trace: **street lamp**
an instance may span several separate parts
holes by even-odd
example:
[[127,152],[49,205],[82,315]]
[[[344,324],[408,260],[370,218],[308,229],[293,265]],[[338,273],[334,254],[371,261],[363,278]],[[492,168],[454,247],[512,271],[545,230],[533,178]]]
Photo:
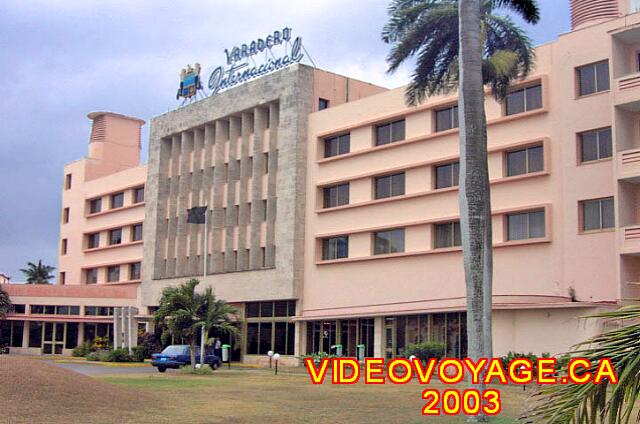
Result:
[[269,358],[269,368],[272,368],[272,357],[274,356],[274,352],[270,350],[269,350],[267,354]]
[[277,375],[278,371],[278,363],[280,358],[280,354],[279,353],[275,353],[274,355],[273,353],[273,358],[275,361],[275,375]]

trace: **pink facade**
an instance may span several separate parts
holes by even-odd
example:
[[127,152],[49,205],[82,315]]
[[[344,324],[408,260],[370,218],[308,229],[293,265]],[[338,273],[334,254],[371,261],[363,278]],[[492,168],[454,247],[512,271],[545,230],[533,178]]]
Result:
[[[637,109],[640,84],[635,83],[640,47],[639,14],[601,23],[600,16],[576,17],[581,29],[561,36],[557,41],[536,48],[536,69],[527,79],[513,86],[512,106],[522,99],[523,107],[511,109],[487,95],[489,165],[493,215],[494,264],[495,353],[500,356],[510,350],[561,353],[597,330],[598,324],[582,322],[577,318],[603,308],[614,307],[638,296],[640,231],[637,210],[638,144]],[[404,87],[312,114],[309,123],[304,293],[300,320],[318,328],[307,330],[307,350],[322,348],[323,341],[315,333],[340,333],[346,321],[374,318],[374,354],[397,356],[406,344],[418,341],[447,341],[447,332],[438,333],[436,321],[448,322],[443,312],[464,312],[466,304],[461,250],[458,243],[441,239],[459,218],[456,184],[441,185],[439,173],[458,160],[458,130],[446,126],[446,109],[456,105],[456,96],[435,97],[413,108],[404,105]],[[327,157],[327,143],[348,135],[350,147],[342,154]],[[389,123],[397,123],[398,139],[378,141],[379,135]],[[385,252],[385,237],[392,233],[402,240],[396,252]],[[402,182],[396,193],[390,193],[390,175]],[[526,229],[530,234],[519,234],[522,220],[537,221]],[[424,315],[425,326],[406,324],[416,316]],[[597,80],[592,85],[587,75],[599,63]],[[342,190],[344,199],[331,203],[332,190]],[[453,317],[456,335],[464,324],[461,318]],[[590,144],[595,137],[602,140],[596,152]],[[327,344],[346,343],[338,334]],[[615,18],[623,7],[614,2]],[[587,2],[574,1],[574,9]]]

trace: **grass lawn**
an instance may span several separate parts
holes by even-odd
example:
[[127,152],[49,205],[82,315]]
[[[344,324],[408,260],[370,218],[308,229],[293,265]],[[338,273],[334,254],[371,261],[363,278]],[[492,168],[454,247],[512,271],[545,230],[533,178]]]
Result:
[[[424,403],[420,395],[426,387],[415,383],[404,385],[368,385],[362,384],[339,386],[326,382],[322,385],[312,385],[307,375],[300,372],[285,372],[275,376],[267,370],[243,369],[221,369],[211,376],[190,376],[173,373],[146,375],[124,375],[100,377],[100,380],[145,393],[153,393],[166,399],[168,404],[145,417],[157,423],[165,419],[194,423],[339,423],[361,424],[380,423],[422,423],[427,422],[460,423],[465,422],[464,417],[423,417],[420,412]],[[503,413],[490,421],[496,423],[513,423],[520,412],[528,392],[523,392],[522,387],[502,387]],[[443,385],[432,385],[433,388],[444,389]]]
[[[221,369],[208,376],[187,375],[175,372],[144,374],[139,373],[109,374],[92,377],[82,375],[41,360],[6,356],[0,357],[0,423],[227,423],[285,424],[290,423],[347,423],[351,424],[392,423],[464,423],[464,417],[423,417],[420,412],[424,404],[420,394],[427,387],[413,382],[406,385],[367,385],[361,384],[343,386],[331,385],[329,378],[324,385],[312,385],[308,376],[302,369],[284,369],[277,377],[268,369],[243,368]],[[523,392],[522,387],[499,387],[502,391],[503,411],[500,416],[492,419],[492,423],[513,423],[521,410],[529,391]],[[432,385],[431,388],[444,389],[443,385]]]

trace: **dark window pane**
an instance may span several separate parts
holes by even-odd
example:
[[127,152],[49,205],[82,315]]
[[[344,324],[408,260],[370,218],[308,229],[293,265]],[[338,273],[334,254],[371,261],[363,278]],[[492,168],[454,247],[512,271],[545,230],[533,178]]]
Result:
[[376,199],[386,198],[391,195],[391,190],[389,177],[377,177],[375,180],[376,184],[376,188],[375,195]]
[[94,199],[90,200],[90,213],[97,213],[101,211],[101,198],[96,198],[98,199]]
[[519,240],[528,238],[528,215],[525,213],[521,213],[519,214],[512,214],[507,216],[508,222],[508,240]]
[[542,106],[542,96],[541,85],[535,85],[537,86],[527,87],[526,90],[526,110],[528,111],[541,108]]
[[259,323],[247,323],[247,354],[258,354],[259,334]]
[[260,354],[266,355],[269,350],[272,350],[271,340],[272,330],[272,323],[260,323],[260,335],[259,340],[260,342],[258,352]]
[[396,230],[383,231],[374,233],[374,254],[382,254],[404,252],[404,229],[398,229]]
[[507,95],[506,102],[506,114],[509,115],[525,112],[524,90],[518,90]]
[[590,131],[581,134],[581,161],[584,162],[596,160],[598,159],[598,138],[597,131]]
[[339,137],[338,138],[338,145],[337,154],[345,154],[350,152],[350,134],[346,134]]
[[72,349],[77,346],[78,338],[78,323],[67,323],[67,327],[66,331],[67,331],[65,346],[66,349]]
[[287,322],[276,322],[275,325],[274,340],[274,344],[273,349],[274,353],[286,354],[287,348],[286,350],[287,340]]
[[520,151],[508,152],[507,155],[507,175],[512,176],[524,174],[526,173],[526,150],[518,150]]
[[592,64],[578,69],[579,79],[579,89],[580,95],[585,95],[593,93],[596,91],[595,72],[595,68]]
[[612,196],[611,198],[603,199],[601,201],[602,225],[602,229],[608,228],[612,228],[615,226],[614,209],[614,204]]
[[391,140],[393,142],[406,139],[405,138],[405,121],[403,120],[398,120],[400,121],[393,122],[391,125],[392,129],[392,133]]
[[435,248],[443,248],[450,247],[452,242],[452,228],[451,223],[447,223],[443,224],[435,224]]
[[391,192],[392,196],[405,195],[405,173],[400,173],[391,176]]
[[331,138],[325,140],[325,151],[324,158],[329,157],[336,156],[338,153],[338,145],[337,138]]
[[442,166],[436,166],[436,189],[450,187],[453,185],[451,167],[451,165],[446,165]]
[[119,193],[111,196],[111,208],[118,208],[123,206],[124,200],[124,193]]
[[246,317],[249,318],[259,317],[260,305],[258,302],[248,302],[250,303],[246,303],[246,307],[245,312]]
[[24,330],[24,321],[12,321],[11,344],[10,342],[11,347],[22,347]]
[[611,127],[598,131],[598,158],[600,159],[607,158],[612,156],[612,146]]
[[283,317],[287,316],[287,313],[288,301],[276,301],[274,305],[274,316],[277,317]]
[[43,329],[42,326],[42,322],[36,322],[32,321],[29,325],[29,347],[36,348],[40,348],[42,345],[42,333]]
[[387,125],[382,125],[377,127],[376,130],[376,145],[382,145],[387,144],[391,142],[391,127],[388,123]]
[[260,307],[260,316],[263,318],[268,317],[272,317],[273,315],[273,303],[271,302],[261,302]]
[[596,86],[598,92],[603,91],[609,90],[610,86],[609,77],[609,71],[608,60],[595,65],[596,69]]
[[109,243],[110,245],[114,245],[121,244],[122,240],[122,229],[114,229],[109,232]]
[[537,211],[529,213],[529,238],[545,237],[545,220],[544,211]]
[[295,346],[295,324],[293,323],[288,323],[287,326],[287,349],[285,353],[287,355],[294,355],[295,351],[294,352]]
[[542,171],[544,167],[543,148],[542,146],[533,147],[528,149],[528,172],[538,172]]
[[436,111],[436,132],[444,131],[452,128],[452,124],[451,117],[452,116],[450,108]]

